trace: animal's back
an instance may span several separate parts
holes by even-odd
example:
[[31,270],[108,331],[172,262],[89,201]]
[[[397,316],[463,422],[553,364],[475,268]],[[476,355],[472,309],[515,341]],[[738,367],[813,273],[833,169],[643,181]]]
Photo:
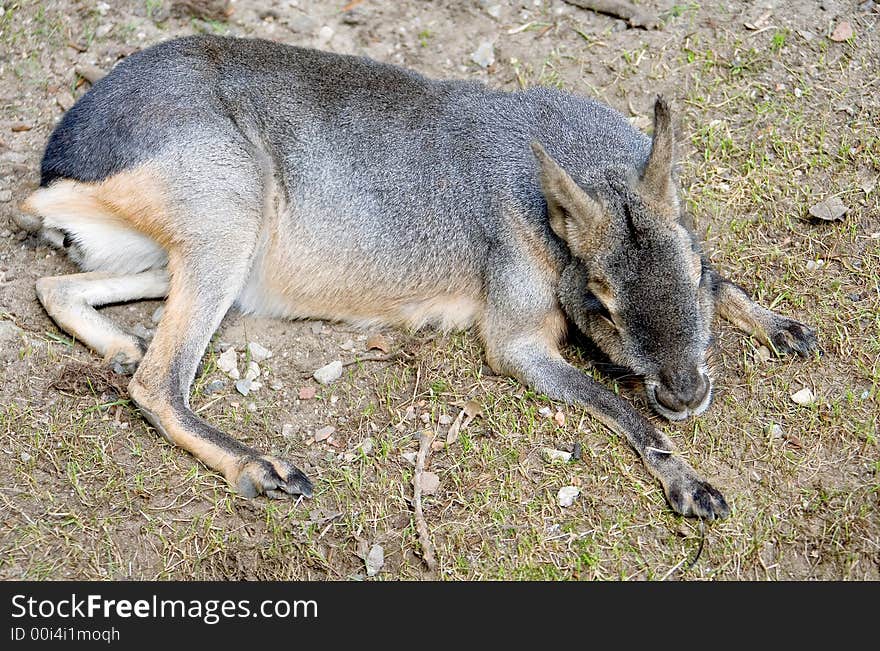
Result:
[[[295,316],[318,316],[420,322],[437,321],[435,312],[459,314],[441,326],[467,326],[479,308],[487,261],[507,239],[510,215],[525,221],[540,239],[550,237],[529,143],[538,139],[568,168],[584,175],[615,161],[637,168],[647,156],[649,142],[613,110],[589,100],[546,88],[508,94],[471,82],[430,80],[412,71],[374,61],[261,41],[199,36],[170,41],[138,53],[118,65],[66,114],[50,139],[42,165],[42,185],[62,177],[93,183],[148,161],[165,160],[171,174],[210,174],[210,162],[187,156],[189,149],[209,150],[210,158],[223,159],[224,152],[209,144],[231,132],[264,156],[278,185],[278,210],[265,224],[253,272],[238,302],[243,309]],[[362,290],[363,277],[369,278],[373,292]]]

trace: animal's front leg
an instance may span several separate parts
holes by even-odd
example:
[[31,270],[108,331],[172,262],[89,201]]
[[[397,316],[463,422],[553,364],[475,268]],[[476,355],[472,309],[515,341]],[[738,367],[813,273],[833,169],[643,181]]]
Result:
[[494,350],[494,358],[502,365],[504,370],[534,389],[552,398],[583,407],[594,417],[625,438],[641,457],[650,472],[661,482],[669,504],[679,514],[711,520],[729,516],[729,508],[723,496],[700,476],[674,449],[671,441],[628,403],[556,355],[554,351],[548,351],[544,341],[524,339],[518,342],[508,342],[503,351]]
[[755,337],[778,355],[792,353],[805,357],[818,348],[818,341],[815,330],[805,324],[778,314],[759,305],[750,298],[743,289],[713,271],[715,275],[715,298],[717,312],[744,332]]

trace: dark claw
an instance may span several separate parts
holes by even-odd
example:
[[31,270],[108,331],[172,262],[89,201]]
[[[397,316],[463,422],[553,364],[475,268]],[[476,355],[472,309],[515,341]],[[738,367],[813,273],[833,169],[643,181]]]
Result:
[[288,462],[267,457],[251,458],[246,464],[239,476],[236,487],[238,492],[245,497],[252,498],[265,493],[269,498],[278,499],[284,498],[290,495],[302,495],[310,498],[313,494],[313,485],[304,473]]
[[128,357],[122,353],[118,353],[110,362],[110,367],[113,372],[118,375],[131,376],[137,369],[140,360],[134,362],[128,361]]
[[725,499],[719,492],[706,482],[694,478],[682,477],[675,485],[671,485],[667,491],[667,499],[675,512],[688,517],[698,517],[708,520],[723,519],[729,516],[730,509]]
[[780,318],[775,332],[770,335],[770,341],[778,354],[795,353],[802,357],[806,357],[818,348],[818,340],[815,330],[806,325],[790,319]]

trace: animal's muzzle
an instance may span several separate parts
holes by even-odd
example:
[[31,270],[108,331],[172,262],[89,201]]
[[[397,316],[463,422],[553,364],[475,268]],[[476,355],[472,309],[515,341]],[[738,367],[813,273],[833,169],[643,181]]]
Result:
[[661,372],[660,380],[655,389],[655,396],[660,405],[673,412],[680,412],[697,408],[703,403],[710,388],[709,378],[699,369],[694,369],[690,371],[679,371],[673,374]]

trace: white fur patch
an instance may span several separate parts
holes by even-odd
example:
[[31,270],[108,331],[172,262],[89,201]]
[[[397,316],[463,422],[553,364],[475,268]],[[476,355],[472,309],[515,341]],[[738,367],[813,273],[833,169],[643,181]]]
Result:
[[43,217],[41,235],[49,244],[61,248],[66,234],[71,245],[67,249],[69,256],[85,271],[104,271],[122,274],[130,274],[167,266],[167,255],[163,248],[151,238],[100,212],[98,205],[82,192],[76,183],[67,181],[37,190],[28,200],[28,210]]

